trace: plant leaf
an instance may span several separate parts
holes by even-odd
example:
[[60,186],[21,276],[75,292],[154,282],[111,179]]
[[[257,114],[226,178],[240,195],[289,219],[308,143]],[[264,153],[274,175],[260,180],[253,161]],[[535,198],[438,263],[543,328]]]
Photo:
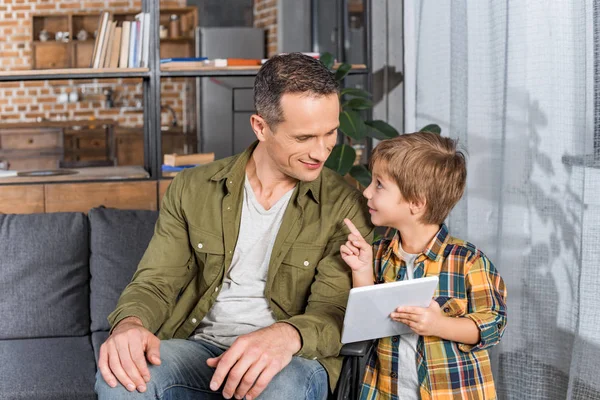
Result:
[[361,140],[365,137],[366,133],[366,127],[363,120],[358,113],[354,111],[349,110],[341,112],[339,118],[340,125],[339,129],[346,135],[351,138],[355,140]]
[[371,128],[367,134],[369,136],[376,139],[383,140],[393,138],[399,136],[399,132],[394,128],[386,122],[381,120],[375,120],[371,121],[365,121],[365,124]]
[[435,124],[430,124],[420,129],[420,132],[428,132],[435,133],[439,135],[441,134],[441,128],[439,125]]
[[341,175],[345,175],[352,167],[356,157],[356,153],[354,149],[350,146],[346,144],[337,144],[333,149],[330,155],[326,161],[325,166],[335,171]]
[[364,90],[356,88],[345,88],[340,91],[340,95],[343,96],[345,95],[350,96],[363,98],[367,98],[371,97],[371,94]]
[[371,183],[372,177],[370,172],[365,166],[361,165],[353,165],[348,173],[364,187],[367,187]]
[[343,104],[343,107],[348,107],[355,110],[365,110],[369,109],[373,107],[373,105],[372,101],[367,99],[361,98],[353,98]]
[[345,78],[345,77],[349,72],[351,69],[351,65],[346,63],[342,63],[338,68],[335,75],[335,80],[340,81]]
[[334,57],[331,53],[327,52],[320,54],[320,60],[325,66],[328,70],[331,70],[334,64]]

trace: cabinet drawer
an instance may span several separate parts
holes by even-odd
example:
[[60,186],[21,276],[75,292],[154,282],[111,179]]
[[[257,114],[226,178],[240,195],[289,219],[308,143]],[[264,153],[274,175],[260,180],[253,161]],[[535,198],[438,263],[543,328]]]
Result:
[[54,148],[59,147],[60,141],[59,134],[55,133],[51,133],[33,134],[30,133],[26,134],[22,134],[0,135],[0,148],[4,150],[10,150],[17,149],[22,150],[35,149]]
[[106,142],[105,138],[97,138],[90,137],[92,138],[78,138],[77,141],[78,146],[76,146],[80,149],[105,149],[106,147]]
[[42,42],[40,43],[35,43],[33,51],[34,53],[34,69],[45,69],[68,68],[70,65],[70,47],[68,43],[54,42]]

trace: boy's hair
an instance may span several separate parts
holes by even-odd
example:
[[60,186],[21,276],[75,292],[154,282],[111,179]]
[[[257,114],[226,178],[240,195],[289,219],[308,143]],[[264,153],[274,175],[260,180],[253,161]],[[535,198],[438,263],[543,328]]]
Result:
[[408,201],[426,200],[426,212],[419,221],[425,224],[441,224],[462,196],[466,185],[466,161],[464,153],[456,148],[456,141],[431,132],[416,132],[380,142],[373,151],[370,165],[372,170],[375,163],[388,176],[394,180],[398,186],[403,197]]
[[309,56],[299,53],[291,53],[272,57],[263,65],[257,74],[254,85],[254,103],[257,114],[261,116],[273,130],[284,120],[283,112],[280,100],[284,93],[305,93],[309,95],[318,97],[338,93],[339,85],[335,79],[334,74],[329,71],[323,63]]

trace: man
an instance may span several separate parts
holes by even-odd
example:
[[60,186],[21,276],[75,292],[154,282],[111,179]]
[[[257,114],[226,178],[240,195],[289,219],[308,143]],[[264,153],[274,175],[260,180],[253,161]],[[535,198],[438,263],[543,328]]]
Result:
[[372,229],[361,194],[348,185],[335,173],[322,167],[336,142],[339,113],[338,86],[331,73],[317,60],[296,53],[272,58],[260,69],[255,81],[255,105],[257,113],[251,117],[251,126],[259,141],[242,154],[179,173],[165,194],[153,237],[133,279],[121,296],[116,309],[109,317],[112,327],[111,335],[100,349],[96,387],[100,399],[119,398],[185,399],[189,398],[284,399],[326,399],[329,388],[334,388],[340,373],[340,333],[351,280],[338,251],[349,233],[341,221],[350,217],[364,236],[371,237]]

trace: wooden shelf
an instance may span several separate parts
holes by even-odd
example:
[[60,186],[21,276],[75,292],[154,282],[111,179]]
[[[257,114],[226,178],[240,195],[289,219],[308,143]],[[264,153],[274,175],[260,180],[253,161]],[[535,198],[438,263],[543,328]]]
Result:
[[16,71],[0,71],[0,82],[10,81],[33,80],[48,80],[71,79],[93,79],[116,78],[147,78],[150,74],[148,68],[101,68],[97,69],[89,68],[67,68],[65,69],[24,70]]
[[46,176],[28,176],[0,177],[0,184],[29,183],[67,182],[107,181],[114,180],[131,180],[150,179],[149,173],[139,166],[117,166],[115,167],[96,167],[67,169],[71,171],[77,171],[77,174],[68,175]]

